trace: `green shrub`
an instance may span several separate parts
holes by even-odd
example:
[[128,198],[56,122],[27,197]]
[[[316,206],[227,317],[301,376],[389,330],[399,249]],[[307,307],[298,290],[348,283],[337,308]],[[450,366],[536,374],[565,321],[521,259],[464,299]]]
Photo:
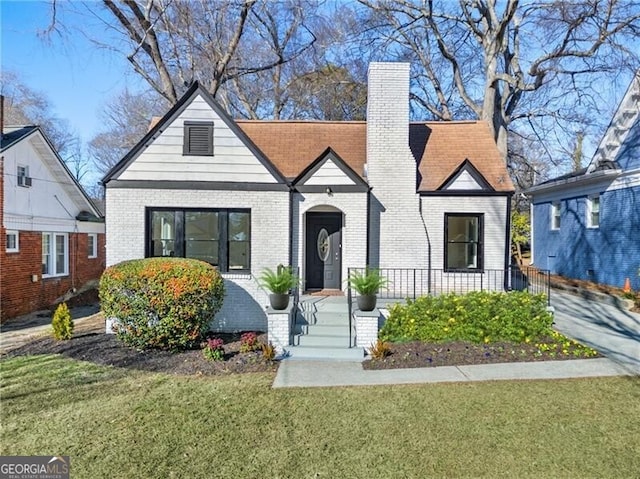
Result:
[[217,270],[207,263],[198,260],[175,258],[150,258],[123,262],[106,269],[101,278],[99,293],[104,316],[117,318],[115,329],[117,337],[129,345],[141,349],[152,348],[174,350],[182,350],[199,344],[210,322],[221,307],[224,295],[224,283]]
[[64,303],[60,303],[56,309],[52,321],[52,325],[53,335],[56,340],[67,340],[71,339],[73,334],[74,324],[67,305]]
[[541,336],[551,332],[552,316],[546,310],[547,303],[545,295],[532,295],[527,292],[472,292],[464,295],[450,294],[422,297],[403,305],[398,304],[390,307],[390,315],[380,332],[381,340],[400,341],[418,340],[432,342],[464,340],[477,343],[501,341],[522,342],[530,342]]
[[351,287],[353,287],[356,292],[361,295],[374,295],[378,293],[380,289],[386,287],[388,280],[382,276],[379,270],[375,269],[366,268],[362,271],[356,270],[351,272],[348,281]]
[[278,265],[276,272],[269,268],[265,268],[261,273],[259,280],[260,285],[271,291],[273,294],[288,294],[290,290],[298,284],[299,280],[296,275],[294,275],[290,267],[286,267],[282,265]]

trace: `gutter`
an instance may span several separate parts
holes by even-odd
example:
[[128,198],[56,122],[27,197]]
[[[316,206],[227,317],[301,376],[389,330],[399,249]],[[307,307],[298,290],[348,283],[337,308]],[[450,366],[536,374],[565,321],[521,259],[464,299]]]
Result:
[[532,196],[538,193],[555,191],[563,189],[568,186],[587,185],[608,181],[612,181],[622,174],[622,169],[616,169],[614,170],[604,170],[593,173],[589,173],[579,176],[557,180],[535,186],[521,192],[528,196]]

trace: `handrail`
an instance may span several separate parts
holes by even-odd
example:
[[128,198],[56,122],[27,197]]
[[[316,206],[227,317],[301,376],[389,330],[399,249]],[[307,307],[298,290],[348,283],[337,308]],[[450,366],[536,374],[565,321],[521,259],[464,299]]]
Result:
[[[387,285],[378,292],[378,297],[382,299],[415,299],[421,296],[454,293],[460,294],[472,291],[503,291],[526,290],[535,294],[541,293],[546,295],[548,304],[550,304],[551,291],[550,282],[550,272],[546,270],[541,270],[531,267],[522,267],[513,265],[505,269],[464,270],[451,271],[443,269],[397,268],[378,268],[380,275],[386,279]],[[352,303],[354,295],[349,284],[347,291],[350,316],[352,311]],[[355,272],[364,273],[367,267],[348,267],[348,275]]]
[[[299,297],[299,291],[300,289],[299,285],[299,281],[297,281],[295,286],[292,290],[293,298],[292,314],[290,315],[289,324],[289,345],[293,345],[293,339],[295,335],[295,329],[297,318],[298,313]],[[299,279],[299,266],[296,269],[295,277]],[[293,272],[293,269],[290,265],[289,267]]]
[[[347,294],[348,310],[349,321],[348,319],[349,327],[349,348],[353,347],[352,332],[352,296],[351,285],[348,280]],[[347,277],[351,279],[351,268],[347,268]]]

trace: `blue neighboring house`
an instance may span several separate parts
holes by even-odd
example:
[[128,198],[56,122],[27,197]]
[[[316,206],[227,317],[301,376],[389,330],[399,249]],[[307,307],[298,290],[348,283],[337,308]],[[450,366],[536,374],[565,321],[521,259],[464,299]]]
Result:
[[592,281],[622,287],[626,278],[630,279],[632,288],[640,291],[640,70],[638,70],[588,167],[534,186],[525,192],[531,198],[532,257],[534,266],[567,277]]

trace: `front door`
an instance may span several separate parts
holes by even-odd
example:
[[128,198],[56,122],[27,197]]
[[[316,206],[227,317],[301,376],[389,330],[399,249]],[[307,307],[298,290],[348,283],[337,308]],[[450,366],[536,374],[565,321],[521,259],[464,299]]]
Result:
[[306,279],[306,289],[340,289],[341,261],[341,236],[342,214],[338,213],[306,213],[306,267],[305,271]]

